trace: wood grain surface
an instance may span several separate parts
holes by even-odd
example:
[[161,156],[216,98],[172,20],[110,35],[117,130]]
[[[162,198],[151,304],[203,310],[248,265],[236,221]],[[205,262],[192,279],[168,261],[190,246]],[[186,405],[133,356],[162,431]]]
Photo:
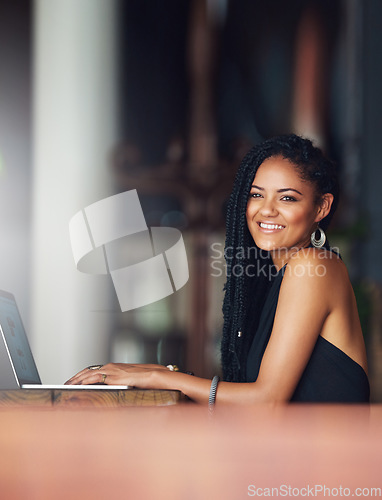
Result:
[[52,399],[53,395],[51,390],[37,390],[20,389],[16,390],[0,390],[0,407],[35,406],[43,406],[47,407],[51,406],[53,401]]
[[155,406],[165,406],[177,404],[181,399],[180,391],[144,390],[139,389],[119,390],[66,390],[20,389],[18,390],[0,391],[0,407],[20,407],[29,406],[56,407],[60,406],[75,407],[97,406],[102,407]]

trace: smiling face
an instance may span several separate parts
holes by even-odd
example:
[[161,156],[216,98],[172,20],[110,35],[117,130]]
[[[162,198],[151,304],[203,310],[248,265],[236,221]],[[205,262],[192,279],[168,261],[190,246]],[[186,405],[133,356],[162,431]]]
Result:
[[271,252],[274,264],[280,268],[287,262],[291,251],[309,246],[311,233],[317,227],[317,223],[329,213],[333,196],[327,192],[317,203],[317,197],[313,183],[302,180],[295,165],[281,157],[277,156],[268,158],[260,165],[255,176],[248,201],[246,215],[248,228],[257,246],[261,249]]

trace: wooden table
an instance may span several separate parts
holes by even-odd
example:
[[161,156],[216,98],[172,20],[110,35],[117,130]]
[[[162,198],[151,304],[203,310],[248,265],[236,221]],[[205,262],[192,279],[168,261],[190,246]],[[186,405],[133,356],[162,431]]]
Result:
[[287,405],[274,408],[263,406],[218,406],[211,416],[205,406],[181,404],[161,407],[104,407],[69,405],[0,407],[0,498],[6,500],[89,500],[121,499],[144,500],[243,500],[255,496],[276,496],[290,498],[312,497],[319,498],[354,496],[381,498],[382,492],[382,406],[330,405]]
[[57,390],[35,389],[33,390],[23,389],[18,390],[0,391],[0,407],[46,407],[44,408],[97,406],[104,407],[155,406],[164,406],[177,404],[181,399],[180,391],[150,390],[131,389],[127,390]]

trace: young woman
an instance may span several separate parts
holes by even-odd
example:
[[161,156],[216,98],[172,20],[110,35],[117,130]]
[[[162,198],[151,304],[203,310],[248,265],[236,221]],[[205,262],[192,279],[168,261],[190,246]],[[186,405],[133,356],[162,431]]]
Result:
[[224,322],[222,345],[223,381],[215,376],[212,382],[158,365],[109,364],[85,369],[69,380],[67,384],[87,384],[91,383],[124,384],[138,387],[179,390],[197,402],[246,403],[301,401],[312,402],[369,402],[366,352],[355,299],[346,268],[339,255],[328,247],[324,231],[328,225],[338,203],[338,184],[334,167],[310,141],[294,135],[286,135],[267,140],[250,151],[240,165],[228,206],[226,246],[227,278],[223,308]]

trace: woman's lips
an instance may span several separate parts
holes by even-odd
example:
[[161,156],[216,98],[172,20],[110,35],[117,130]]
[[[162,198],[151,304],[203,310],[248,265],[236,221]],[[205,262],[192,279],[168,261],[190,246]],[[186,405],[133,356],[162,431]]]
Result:
[[285,226],[278,224],[272,223],[258,222],[258,224],[261,230],[269,232],[279,231],[285,228]]

